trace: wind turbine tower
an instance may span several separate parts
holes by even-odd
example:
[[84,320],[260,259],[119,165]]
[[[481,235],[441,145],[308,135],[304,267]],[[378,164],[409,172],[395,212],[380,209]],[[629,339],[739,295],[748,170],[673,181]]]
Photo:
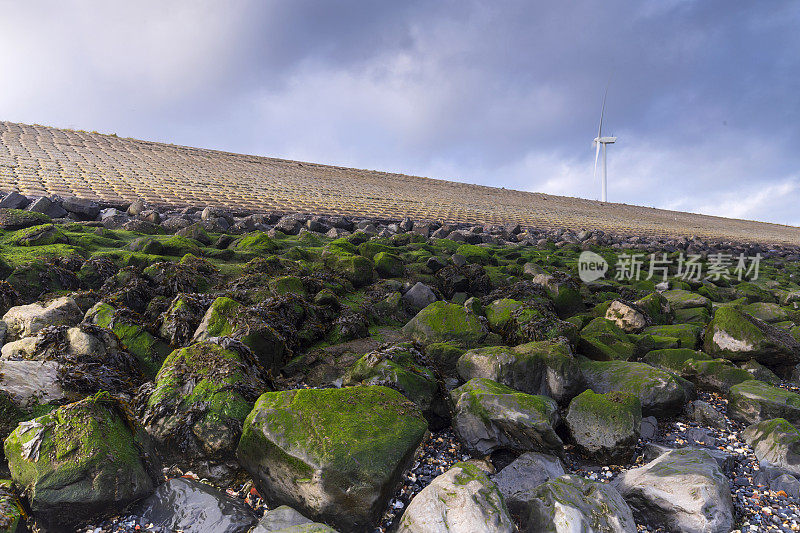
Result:
[[594,170],[594,179],[596,179],[597,173],[597,168],[601,147],[602,144],[603,160],[602,193],[602,202],[607,202],[607,145],[615,143],[618,138],[611,136],[602,136],[602,130],[605,105],[608,88],[606,88],[602,104],[600,122],[597,137],[593,140],[596,145],[596,154]]

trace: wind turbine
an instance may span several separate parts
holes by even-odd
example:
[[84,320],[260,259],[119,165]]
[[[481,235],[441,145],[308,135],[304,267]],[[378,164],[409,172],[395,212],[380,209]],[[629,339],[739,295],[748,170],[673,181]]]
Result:
[[607,202],[607,145],[615,143],[617,138],[612,136],[602,137],[602,128],[604,115],[604,111],[608,89],[607,85],[604,96],[601,111],[600,123],[597,136],[593,141],[596,145],[596,155],[594,169],[594,179],[596,179],[597,169],[601,146],[602,144],[603,158],[602,196],[602,202]]

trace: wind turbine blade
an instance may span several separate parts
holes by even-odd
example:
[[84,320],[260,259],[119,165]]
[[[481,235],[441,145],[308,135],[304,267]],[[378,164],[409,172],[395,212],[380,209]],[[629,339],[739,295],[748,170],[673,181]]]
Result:
[[602,127],[604,116],[604,112],[606,101],[608,90],[608,83],[607,85],[604,94],[601,110],[601,114],[599,126],[598,133],[597,137],[600,138],[602,135]]
[[601,143],[600,144],[599,139],[596,143],[597,147],[596,150],[596,155],[594,167],[594,179],[596,179],[597,175],[597,170],[599,158],[600,151],[600,147]]

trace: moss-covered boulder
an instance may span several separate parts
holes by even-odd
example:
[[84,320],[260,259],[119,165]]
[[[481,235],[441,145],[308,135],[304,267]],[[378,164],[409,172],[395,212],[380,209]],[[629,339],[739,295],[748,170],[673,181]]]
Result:
[[642,412],[638,397],[625,392],[612,392],[598,395],[591,390],[586,390],[577,396],[570,402],[565,421],[573,440],[584,455],[603,464],[611,462],[615,464],[628,462],[633,454],[640,435]]
[[637,529],[630,507],[615,488],[608,484],[593,482],[579,476],[565,475],[546,482],[541,485],[533,492],[528,515],[523,517],[527,532],[554,533],[575,532],[635,533]]
[[781,307],[776,303],[770,302],[755,302],[743,306],[740,310],[758,319],[768,323],[773,323],[791,320],[791,316],[792,316],[788,310]]
[[706,297],[690,291],[682,289],[673,289],[671,290],[665,291],[661,294],[669,303],[673,310],[704,307],[709,308],[712,302]]
[[497,450],[506,450],[519,452],[530,451],[550,451],[560,454],[563,450],[563,443],[553,429],[559,419],[557,405],[554,400],[545,396],[525,394],[489,379],[475,378],[451,392],[451,401],[454,406],[452,424],[454,430],[468,452],[476,456],[483,456]]
[[422,354],[418,352],[413,343],[398,343],[369,353],[358,360],[344,378],[344,385],[354,385],[358,384],[387,386],[400,392],[419,407],[428,421],[448,415],[442,399],[438,393],[438,386],[434,372],[418,362],[422,359]]
[[595,318],[581,330],[578,345],[578,352],[594,360],[606,361],[611,360],[629,360],[637,354],[636,345],[629,336],[612,321],[605,318]]
[[135,239],[128,244],[127,249],[134,252],[156,255],[161,255],[165,252],[160,241],[151,236],[144,236]]
[[736,298],[745,298],[748,303],[759,302],[774,302],[776,301],[775,297],[771,291],[757,283],[751,282],[741,282],[734,287],[735,295]]
[[650,326],[644,329],[642,333],[668,337],[673,337],[679,339],[680,343],[680,348],[695,349],[699,348],[700,338],[703,327],[696,324],[672,324],[670,325],[662,325]]
[[79,289],[80,282],[75,273],[51,261],[46,261],[42,259],[36,259],[31,261],[15,266],[12,272],[6,277],[6,281],[20,296],[24,300],[29,301],[49,292]]
[[584,300],[580,293],[579,284],[575,279],[562,272],[556,272],[552,274],[538,274],[533,277],[533,282],[542,285],[547,291],[554,304],[559,316],[566,317],[576,313],[584,311],[585,307]]
[[491,264],[494,262],[494,258],[489,248],[470,244],[462,244],[457,249],[455,253],[465,258],[467,262],[485,265]]
[[579,393],[583,385],[582,376],[577,363],[568,344],[562,340],[553,340],[527,343],[513,347],[497,346],[473,349],[463,354],[457,364],[458,373],[463,380],[468,381],[474,378],[487,378],[522,392],[529,394],[550,396],[560,403],[566,402]]
[[257,253],[270,253],[279,249],[280,245],[265,233],[260,231],[256,231],[248,234],[243,237],[236,243],[236,247],[238,250]]
[[10,243],[17,246],[43,246],[55,244],[65,244],[70,241],[65,234],[57,227],[52,224],[45,224],[16,231],[10,238]]
[[727,394],[732,386],[752,379],[751,375],[746,371],[735,366],[729,361],[724,359],[706,360],[700,360],[690,359],[684,363],[680,371],[681,376],[690,381],[700,390]]
[[800,362],[800,343],[789,332],[782,330],[731,307],[722,307],[717,310],[713,319],[708,325],[705,331],[704,351],[711,355],[735,361],[744,361],[753,359],[768,366],[790,366]]
[[711,359],[711,357],[700,351],[682,348],[676,349],[665,349],[655,350],[648,352],[642,361],[652,366],[672,372],[680,373],[687,361],[693,360],[702,361]]
[[593,361],[583,358],[579,360],[581,371],[587,387],[597,393],[602,394],[618,391],[632,394],[639,398],[644,416],[671,416],[681,411],[683,404],[693,398],[694,392],[691,383],[668,372],[653,367],[645,363],[618,361]]
[[800,476],[800,431],[793,425],[783,418],[777,418],[763,421],[749,426],[742,432],[742,437],[754,450],[754,454],[760,463],[789,473],[794,476]]
[[227,297],[219,297],[211,304],[194,334],[192,342],[199,342],[218,337],[230,337],[240,341],[250,348],[264,367],[276,373],[285,362],[288,352],[285,341],[278,332],[255,312],[251,312],[241,304]]
[[120,508],[152,491],[158,468],[151,444],[141,429],[125,414],[125,410],[104,392],[62,407],[50,413],[19,425],[5,441],[4,448],[13,480],[23,491],[35,516],[51,527],[66,528],[111,512],[117,512]]
[[172,346],[184,346],[190,342],[206,311],[209,304],[207,295],[181,293],[174,297],[165,311],[160,314],[159,319],[160,325],[158,331],[160,337],[167,340]]
[[428,344],[425,348],[425,355],[431,366],[441,374],[444,378],[452,378],[457,377],[457,370],[456,366],[459,359],[465,352],[465,349],[460,347],[453,343],[445,342]]
[[485,313],[491,330],[502,337],[504,342],[509,345],[515,345],[535,341],[564,337],[574,344],[578,339],[578,331],[576,326],[569,322],[559,319],[552,309],[550,304],[545,305],[539,301],[533,300],[525,302],[509,298],[503,298],[494,301],[485,307]]
[[301,296],[307,295],[307,292],[303,283],[302,279],[296,276],[279,276],[270,280],[269,286],[272,293],[278,296],[283,296],[289,294]]
[[695,307],[691,308],[675,309],[675,322],[682,323],[702,325],[706,325],[711,319],[711,314],[707,307]]
[[17,209],[0,208],[0,229],[5,230],[17,230],[45,224],[51,221],[50,217],[42,213]]
[[664,296],[657,292],[653,292],[633,303],[638,307],[643,310],[650,319],[650,323],[658,325],[664,325],[671,324],[674,319],[674,313],[669,301]]
[[328,523],[343,531],[367,531],[384,510],[404,472],[410,465],[416,449],[426,432],[427,424],[415,404],[394,390],[379,386],[358,386],[338,389],[305,389],[265,393],[258,400],[245,422],[237,453],[240,463],[251,475],[259,492],[271,507],[284,504],[292,506],[314,520]]
[[356,287],[359,287],[370,284],[374,278],[374,265],[372,261],[362,256],[341,251],[334,247],[323,254],[323,262],[327,268],[340,275],[346,279]]
[[669,450],[644,466],[626,471],[619,476],[617,488],[631,507],[638,521],[654,528],[691,533],[720,533],[732,531],[734,523],[734,511],[728,479],[722,472],[714,456],[707,450],[696,448]]
[[401,277],[405,272],[405,267],[402,259],[397,255],[384,251],[382,251],[375,254],[373,258],[375,266],[375,269],[381,277],[390,278]]
[[265,390],[266,386],[247,357],[233,349],[227,349],[217,344],[204,342],[173,351],[164,362],[155,379],[155,385],[146,403],[143,418],[146,430],[161,446],[163,453],[187,460],[202,458],[221,459],[233,455],[237,444],[243,421],[250,411],[256,397]]
[[423,309],[403,327],[403,332],[417,342],[424,345],[441,342],[452,342],[466,347],[476,346],[485,340],[489,332],[485,329],[478,317],[462,306],[442,301],[436,301]]
[[106,303],[100,302],[86,312],[85,321],[113,331],[119,339],[123,347],[136,357],[140,364],[144,373],[149,377],[154,376],[164,359],[171,350],[167,343],[151,334],[130,312],[119,311]]
[[753,424],[775,418],[783,418],[796,426],[800,425],[800,395],[793,393],[781,388],[771,386],[756,380],[749,380],[731,387],[728,396],[729,401],[728,408],[728,416],[734,420],[749,424]]
[[398,533],[457,532],[484,533],[512,533],[517,531],[500,491],[484,471],[471,462],[462,462],[456,464],[446,472],[437,477],[426,487],[415,496],[404,513],[398,528]]

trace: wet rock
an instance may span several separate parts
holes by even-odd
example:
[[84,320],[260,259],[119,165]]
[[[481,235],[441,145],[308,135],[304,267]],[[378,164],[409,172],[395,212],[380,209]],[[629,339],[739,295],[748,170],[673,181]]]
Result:
[[627,392],[640,398],[643,415],[670,416],[681,411],[685,403],[693,398],[694,392],[690,383],[667,372],[642,363],[619,361],[591,361],[582,357],[580,367],[587,387],[597,393],[602,394],[615,391]]
[[566,424],[573,439],[583,454],[598,462],[615,464],[628,462],[633,454],[640,435],[641,421],[641,405],[637,397],[631,394],[622,392],[612,392],[604,394],[597,394],[590,390],[586,390],[571,401],[565,419]]
[[692,308],[710,307],[711,301],[706,297],[690,291],[682,289],[671,289],[663,292],[662,295],[669,303],[672,309],[676,310]]
[[68,396],[62,388],[59,379],[61,373],[59,363],[52,361],[0,360],[0,389],[9,395],[14,404],[25,409],[35,405],[64,400]]
[[487,337],[488,333],[476,315],[470,313],[462,306],[442,301],[437,301],[424,308],[404,326],[403,331],[415,341],[426,345],[431,343],[451,341],[464,346],[469,347],[477,345]]
[[452,422],[453,428],[467,451],[477,456],[485,455],[497,450],[524,451],[553,451],[560,454],[563,450],[563,443],[553,429],[558,420],[558,410],[555,401],[547,397],[522,393],[488,379],[475,378],[451,392],[451,400],[455,407]]
[[752,359],[769,366],[788,366],[800,362],[800,342],[789,333],[755,318],[732,307],[720,307],[716,312],[713,320],[708,324],[705,333],[704,351],[710,355],[736,361],[746,361]]
[[626,471],[619,476],[617,487],[639,520],[653,527],[664,527],[669,530],[691,533],[728,533],[733,527],[733,507],[728,480],[722,472],[715,458],[706,450],[694,448],[667,451],[644,466]]
[[727,394],[731,386],[753,379],[748,372],[736,367],[730,361],[723,359],[697,361],[699,360],[689,359],[682,367],[680,372],[682,377],[694,383],[699,390],[703,390]]
[[426,285],[420,282],[418,282],[408,290],[403,296],[403,301],[412,311],[416,313],[438,300],[433,291]]
[[756,458],[762,463],[774,468],[778,468],[795,476],[800,475],[800,432],[790,423],[786,419],[776,418],[748,426],[742,433],[742,437],[749,445],[753,447]]
[[50,413],[19,425],[6,440],[4,448],[14,482],[22,488],[35,516],[46,524],[63,528],[112,512],[150,493],[158,466],[146,435],[125,414],[121,407],[104,392],[80,401],[64,406]]
[[594,360],[602,361],[617,360],[626,361],[632,359],[636,354],[636,346],[632,339],[612,321],[604,318],[595,318],[582,329],[578,346],[579,352]]
[[584,311],[585,305],[579,291],[579,283],[563,272],[557,272],[553,274],[538,274],[533,277],[533,283],[541,285],[546,289],[555,306],[560,317],[569,316],[574,313]]
[[69,297],[61,297],[46,303],[36,303],[14,307],[8,310],[3,317],[3,321],[7,325],[6,340],[12,340],[35,335],[45,327],[57,325],[75,325],[81,320],[83,315],[75,300]]
[[20,210],[16,209],[0,208],[0,229],[7,230],[18,230],[51,222],[50,217],[41,213]]
[[661,336],[678,338],[680,342],[680,348],[691,349],[693,350],[699,348],[700,336],[703,329],[702,326],[694,324],[673,324],[669,325],[662,325],[650,326],[644,329],[643,333]]
[[494,301],[486,307],[485,313],[492,331],[502,336],[505,343],[509,345],[515,345],[533,341],[563,338],[574,344],[578,338],[578,332],[576,327],[570,323],[559,319],[552,309],[549,303],[545,305],[541,300],[534,299],[524,302],[509,298],[503,298]]
[[24,209],[31,202],[28,198],[16,191],[12,191],[7,195],[0,200],[0,208],[9,209]]
[[784,418],[794,425],[800,425],[800,395],[793,393],[781,388],[773,387],[756,380],[751,380],[732,386],[728,395],[729,402],[728,407],[728,416],[734,420],[748,424],[753,424],[775,418]]
[[206,458],[221,460],[233,455],[237,445],[243,421],[250,411],[254,400],[266,387],[254,366],[243,353],[208,342],[202,342],[172,352],[164,362],[155,379],[155,386],[147,400],[142,419],[146,430],[161,446],[164,454],[191,460]]
[[61,204],[66,211],[75,215],[81,220],[93,220],[97,218],[100,212],[100,207],[96,202],[86,199],[74,197],[69,197],[62,199]]
[[510,512],[514,516],[526,520],[529,513],[532,500],[536,498],[535,491],[541,484],[565,474],[564,466],[557,457],[537,452],[526,452],[496,474],[492,479],[503,496]]
[[141,517],[140,524],[145,525],[152,523],[172,531],[181,531],[185,533],[203,533],[207,532],[232,533],[245,533],[256,524],[257,518],[254,512],[245,504],[208,485],[195,480],[184,478],[172,479],[158,487],[155,492],[134,508],[133,513]]
[[615,488],[609,485],[593,482],[577,476],[565,475],[542,484],[534,492],[535,498],[530,501],[530,510],[527,517],[523,517],[524,525],[522,531],[529,533],[564,533],[576,531],[600,531],[616,533],[633,533],[637,531],[631,510]]
[[646,314],[652,324],[664,325],[671,324],[674,319],[674,313],[668,300],[658,292],[654,292],[634,302],[634,304]]
[[283,505],[267,512],[251,533],[337,533],[335,530],[324,524],[313,522],[305,517],[301,514],[290,507]]
[[483,471],[475,465],[467,463],[458,463],[449,470],[436,478],[413,499],[406,510],[398,528],[398,533],[513,533],[516,528],[507,509],[500,491]]
[[376,271],[383,277],[390,278],[394,278],[403,276],[405,269],[402,259],[396,255],[383,251],[374,255],[373,259]]
[[467,352],[458,360],[457,369],[461,378],[467,381],[473,378],[487,378],[528,394],[549,396],[560,402],[567,402],[578,394],[583,385],[582,374],[568,344],[563,340],[533,342],[513,347],[499,346],[473,349]]
[[410,465],[416,449],[426,432],[427,424],[416,406],[395,390],[378,386],[358,386],[339,389],[306,389],[267,393],[260,397],[246,421],[237,452],[240,463],[252,476],[259,491],[270,506],[290,505],[312,519],[331,524],[341,531],[365,531],[384,509],[403,473]]
[[725,430],[728,425],[724,415],[717,410],[710,404],[701,400],[695,400],[689,406],[688,413],[691,418],[702,425]]
[[608,308],[606,312],[605,318],[615,323],[620,329],[626,333],[638,333],[649,325],[649,317],[642,309],[637,306],[618,299],[615,299]]
[[184,346],[190,342],[201,321],[210,303],[207,295],[191,294],[178,294],[171,302],[167,309],[159,318],[161,324],[158,331],[160,336],[165,339],[173,346]]

